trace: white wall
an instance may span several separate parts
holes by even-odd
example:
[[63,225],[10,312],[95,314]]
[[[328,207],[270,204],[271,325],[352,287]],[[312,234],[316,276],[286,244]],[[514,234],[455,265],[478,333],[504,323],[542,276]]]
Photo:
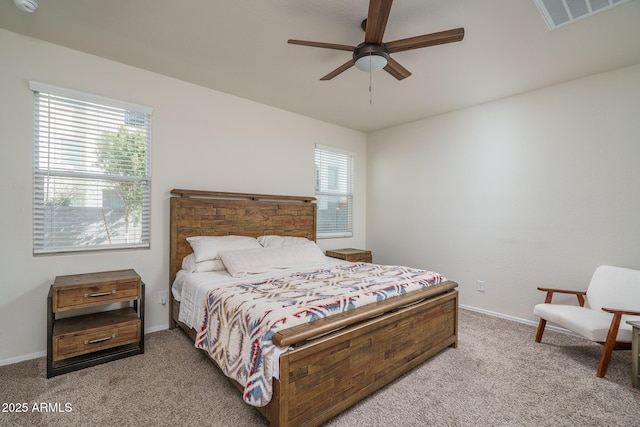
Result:
[[[585,289],[592,273],[598,264],[610,264],[640,269],[640,65],[582,79],[371,134],[368,139],[367,243],[377,262],[407,264],[435,270],[458,282],[463,304],[529,320],[537,319],[531,314],[533,305],[543,301],[544,295],[535,288],[540,285]],[[486,281],[486,291],[482,293],[475,290],[476,280]]]
[[[318,143],[354,151],[356,155],[354,238],[319,242],[324,249],[348,246],[363,247],[365,242],[366,166],[366,134],[350,130],[193,85],[163,76],[29,38],[0,29],[0,139],[3,153],[0,159],[0,188],[1,192],[0,227],[0,364],[42,354],[46,349],[46,294],[55,276],[135,267],[147,285],[146,330],[162,329],[168,326],[168,309],[158,303],[157,291],[168,289],[169,227],[169,190],[176,188],[309,196],[314,193],[314,145]],[[33,257],[32,252],[32,192],[33,96],[28,87],[28,79],[153,107],[151,249],[100,253]]]

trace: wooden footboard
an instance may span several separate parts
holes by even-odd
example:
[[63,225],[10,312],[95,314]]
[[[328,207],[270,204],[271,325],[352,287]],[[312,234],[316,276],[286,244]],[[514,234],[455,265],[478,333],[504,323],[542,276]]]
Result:
[[352,327],[308,343],[285,353],[280,358],[280,377],[271,403],[266,408],[260,408],[273,426],[319,425],[449,346],[457,346],[457,319],[458,297],[457,291],[450,292],[394,312],[385,314]]

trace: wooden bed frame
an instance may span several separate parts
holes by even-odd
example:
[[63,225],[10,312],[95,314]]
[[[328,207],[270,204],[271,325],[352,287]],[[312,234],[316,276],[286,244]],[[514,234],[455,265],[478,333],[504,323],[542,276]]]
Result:
[[[444,349],[457,346],[458,310],[458,295],[456,282],[447,281],[431,287],[277,332],[273,339],[277,345],[293,347],[279,357],[280,377],[273,380],[273,398],[267,406],[257,408],[273,426],[319,425]],[[184,258],[192,251],[185,238],[197,235],[241,235],[257,237],[261,235],[285,235],[303,237],[316,241],[316,209],[315,198],[185,190],[171,190],[170,284],[172,284]],[[170,329],[180,326],[195,342],[196,331],[178,321],[179,302],[175,301],[170,290]],[[230,380],[241,390],[241,386],[236,381]]]

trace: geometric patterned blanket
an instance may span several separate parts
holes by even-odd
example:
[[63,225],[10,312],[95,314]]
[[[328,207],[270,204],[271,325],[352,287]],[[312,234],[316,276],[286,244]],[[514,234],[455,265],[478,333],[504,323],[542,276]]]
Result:
[[272,398],[273,363],[280,350],[272,341],[273,335],[280,330],[420,289],[446,281],[443,276],[429,271],[397,266],[380,265],[365,263],[353,263],[254,282],[249,282],[213,289],[207,294],[206,303],[200,315],[201,321],[195,344],[197,348],[205,349],[226,375],[244,386],[243,400],[253,406],[265,406]]

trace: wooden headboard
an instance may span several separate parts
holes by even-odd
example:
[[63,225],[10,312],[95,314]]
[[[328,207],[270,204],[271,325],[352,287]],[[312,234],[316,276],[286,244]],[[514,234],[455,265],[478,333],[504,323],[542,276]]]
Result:
[[171,193],[170,222],[170,287],[181,267],[183,258],[193,251],[185,238],[192,236],[207,236],[239,235],[257,237],[263,235],[281,235],[303,237],[316,241],[316,205],[314,197],[304,197],[187,190],[173,189]]

